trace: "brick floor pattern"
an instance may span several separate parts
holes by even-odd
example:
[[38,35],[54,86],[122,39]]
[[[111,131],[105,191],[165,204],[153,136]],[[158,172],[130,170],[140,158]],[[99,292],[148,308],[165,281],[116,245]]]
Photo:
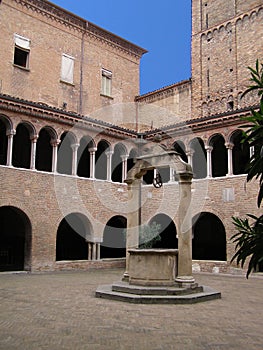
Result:
[[98,285],[116,282],[121,278],[123,272],[120,268],[108,270],[92,270],[84,272],[65,272],[34,274],[0,274],[0,350],[7,350],[149,350],[221,350],[225,349],[238,350],[259,350],[263,348],[263,276],[258,276],[247,279],[243,276],[234,276],[199,274],[195,276],[198,284],[207,285],[222,292],[222,299],[191,305],[139,305],[95,298],[94,294]]

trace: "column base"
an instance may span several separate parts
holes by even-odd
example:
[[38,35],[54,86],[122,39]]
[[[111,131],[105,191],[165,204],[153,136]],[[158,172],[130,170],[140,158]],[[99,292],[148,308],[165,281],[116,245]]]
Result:
[[193,288],[193,287],[195,288],[197,284],[195,283],[195,279],[191,276],[177,276],[175,280],[175,281],[180,287]]

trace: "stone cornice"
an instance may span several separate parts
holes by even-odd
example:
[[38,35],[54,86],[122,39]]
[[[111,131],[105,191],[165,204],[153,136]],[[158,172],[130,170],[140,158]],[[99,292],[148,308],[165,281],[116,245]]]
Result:
[[124,51],[129,54],[139,58],[148,51],[144,49],[94,24],[89,22],[82,18],[48,1],[44,0],[12,0],[32,11],[39,13],[48,18],[73,29],[93,36],[102,41]]
[[89,129],[96,132],[105,133],[108,135],[131,137],[136,137],[137,133],[133,130],[128,129],[121,127],[99,120],[95,119],[72,112],[69,112],[43,104],[20,99],[8,95],[0,94],[0,114],[5,115],[6,111],[28,116],[42,119],[48,121],[62,124],[71,126],[75,126],[79,128]]

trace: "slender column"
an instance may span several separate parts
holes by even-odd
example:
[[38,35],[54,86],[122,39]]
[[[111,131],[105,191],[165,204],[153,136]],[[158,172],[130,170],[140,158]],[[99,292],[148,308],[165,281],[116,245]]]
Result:
[[36,147],[38,136],[34,136],[31,140],[31,152],[30,165],[30,169],[35,170],[36,153]]
[[77,175],[77,151],[79,147],[79,144],[75,143],[77,144],[72,144],[71,147],[73,152],[72,155],[72,175],[75,176]]
[[178,241],[178,275],[176,281],[182,285],[188,285],[194,283],[194,279],[192,275],[192,220],[190,207],[191,201],[191,186],[192,174],[185,173],[183,174],[179,174],[179,189],[180,193],[179,214]]
[[226,149],[227,147],[228,161],[228,174],[226,175],[230,176],[233,175],[233,150],[234,144],[229,142],[230,143],[225,143]]
[[96,260],[96,243],[94,243],[96,242],[92,243],[92,260]]
[[100,247],[101,247],[100,243],[97,243],[97,260],[100,260]]
[[126,178],[127,176],[127,163],[128,155],[123,155],[121,156],[122,162],[122,181],[123,183]]
[[112,151],[106,151],[105,153],[107,157],[107,180],[110,181],[111,181],[112,169],[112,156],[114,152]]
[[186,153],[188,160],[188,162],[191,166],[193,170],[193,158],[194,150],[192,149],[188,149],[190,150],[186,151]]
[[139,215],[139,202],[141,186],[141,179],[136,179],[128,182],[128,210],[127,219],[126,242],[126,270],[123,277],[124,281],[129,279],[129,249],[138,248],[139,242],[139,224],[140,220]]
[[94,179],[95,177],[95,153],[97,149],[98,148],[89,148],[90,156],[90,178]]
[[205,149],[206,149],[207,157],[207,177],[210,178],[212,177],[212,158],[211,156],[213,148],[212,146],[206,146]]
[[8,139],[7,152],[7,161],[6,165],[8,166],[12,166],[12,162],[13,146],[13,138],[16,133],[16,131],[14,130],[10,130],[10,131],[7,135]]
[[174,182],[175,180],[175,171],[172,167],[168,168],[170,169],[170,178],[169,182]]
[[59,143],[60,145],[60,140],[53,140],[51,141],[52,151],[52,172],[55,173],[57,172],[57,164],[58,148]]
[[92,260],[92,243],[91,242],[87,242],[88,244],[88,260]]

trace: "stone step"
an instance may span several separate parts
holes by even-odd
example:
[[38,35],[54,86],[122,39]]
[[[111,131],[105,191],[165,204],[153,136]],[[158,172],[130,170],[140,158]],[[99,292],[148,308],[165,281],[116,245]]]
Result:
[[141,304],[191,304],[211,300],[217,299],[221,298],[221,293],[216,291],[209,287],[203,286],[203,292],[192,293],[183,295],[143,295],[130,293],[118,292],[112,290],[112,285],[103,285],[98,287],[95,293],[95,297],[113,300]]
[[112,285],[112,291],[132,294],[145,295],[182,295],[195,293],[204,291],[202,286],[198,286],[194,288],[181,288],[177,286],[168,286],[170,287],[162,286],[146,286],[132,285],[126,282],[120,281],[121,282],[117,282]]

